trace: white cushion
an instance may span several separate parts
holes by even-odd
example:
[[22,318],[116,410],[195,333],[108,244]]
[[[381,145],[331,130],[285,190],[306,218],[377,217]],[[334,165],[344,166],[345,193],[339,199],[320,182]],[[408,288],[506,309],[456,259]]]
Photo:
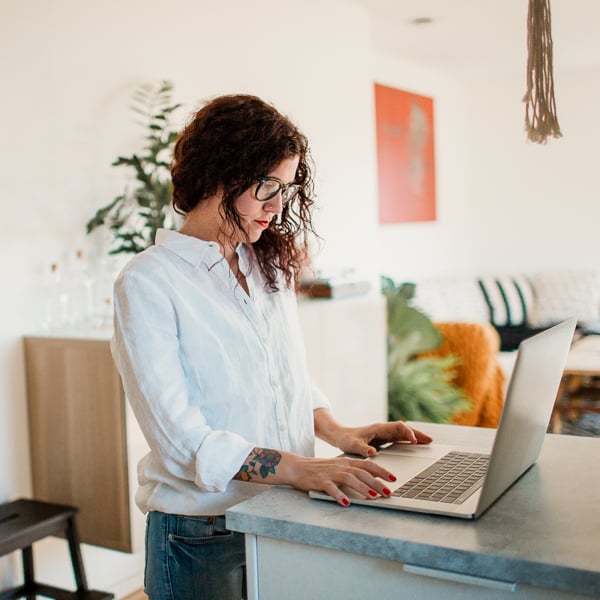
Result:
[[446,321],[471,322],[489,322],[489,310],[477,281],[475,277],[440,277],[424,280],[417,283],[415,293],[412,304],[426,314],[434,321],[442,322]]
[[546,327],[575,316],[582,325],[600,319],[600,277],[598,273],[586,271],[567,271],[559,272],[538,273],[530,278],[534,295],[534,305],[528,315],[528,325],[533,328]]

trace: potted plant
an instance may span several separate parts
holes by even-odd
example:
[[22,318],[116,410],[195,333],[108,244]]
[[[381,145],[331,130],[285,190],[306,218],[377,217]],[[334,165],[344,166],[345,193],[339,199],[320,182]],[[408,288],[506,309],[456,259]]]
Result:
[[177,132],[171,125],[172,115],[181,105],[172,101],[173,84],[168,81],[162,81],[157,84],[146,83],[139,86],[133,95],[132,110],[143,119],[141,125],[146,129],[145,142],[141,151],[127,156],[119,156],[111,165],[120,167],[124,166],[133,170],[133,183],[127,186],[122,194],[118,195],[113,201],[98,210],[94,216],[87,222],[86,229],[88,234],[98,227],[107,227],[112,233],[113,245],[108,254],[131,253],[138,253],[153,243],[157,229],[164,227],[174,227],[175,215],[171,205],[171,183],[169,167]]
[[389,277],[382,277],[382,291],[387,301],[388,343],[388,415],[391,420],[408,420],[447,423],[456,412],[471,408],[471,402],[458,387],[452,383],[453,369],[458,363],[458,357],[452,354],[443,357],[433,356],[419,356],[419,354],[435,348],[442,342],[442,335],[427,316],[409,304],[414,294],[415,285],[406,283],[398,286]]

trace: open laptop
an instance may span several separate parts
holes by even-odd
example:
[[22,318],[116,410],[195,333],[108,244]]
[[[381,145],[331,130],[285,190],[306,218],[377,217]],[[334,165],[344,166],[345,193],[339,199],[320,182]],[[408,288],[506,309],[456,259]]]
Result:
[[[503,411],[490,454],[459,447],[444,446],[433,443],[429,445],[393,444],[380,450],[376,456],[365,460],[374,460],[396,475],[398,479],[392,497],[386,498],[366,499],[350,490],[344,490],[354,503],[390,509],[437,514],[463,518],[477,518],[515,482],[538,458],[549,422],[576,324],[576,319],[570,319],[524,341],[520,344],[514,369],[509,384]],[[308,494],[313,498],[332,500],[331,496],[311,490]],[[471,464],[465,472],[455,472],[461,460]]]

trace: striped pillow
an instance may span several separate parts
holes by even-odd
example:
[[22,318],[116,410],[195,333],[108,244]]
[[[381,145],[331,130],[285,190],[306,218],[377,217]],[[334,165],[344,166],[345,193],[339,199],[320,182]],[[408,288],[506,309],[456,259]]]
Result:
[[480,278],[478,282],[489,311],[489,320],[495,327],[522,326],[528,324],[528,312],[532,309],[534,297],[532,286],[524,276],[505,276],[493,277],[489,276]]

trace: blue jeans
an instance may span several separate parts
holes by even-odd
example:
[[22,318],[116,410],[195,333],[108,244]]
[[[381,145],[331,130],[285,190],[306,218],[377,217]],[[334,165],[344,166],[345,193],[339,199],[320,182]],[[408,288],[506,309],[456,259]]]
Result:
[[240,600],[245,597],[245,551],[243,534],[225,529],[225,516],[182,516],[154,511],[147,514],[146,535],[146,558],[144,588],[150,600]]

